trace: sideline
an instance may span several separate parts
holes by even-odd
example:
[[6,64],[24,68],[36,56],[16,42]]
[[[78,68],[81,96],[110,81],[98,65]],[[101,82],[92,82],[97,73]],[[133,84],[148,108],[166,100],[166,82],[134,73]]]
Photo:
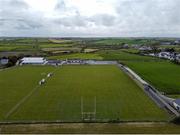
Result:
[[[30,93],[21,99],[15,106],[11,108],[9,112],[5,115],[5,119],[6,119],[12,114],[26,101],[38,90],[39,87],[40,89],[40,85],[36,85],[36,87],[30,91]],[[54,73],[58,70],[56,69],[51,72]],[[47,75],[46,77],[46,81],[48,79]],[[58,68],[57,66],[56,68]]]
[[30,98],[33,94],[40,86],[38,85],[26,96],[22,98],[24,99],[22,99],[13,107],[11,109],[5,116],[5,120],[6,119],[20,107],[24,102]]

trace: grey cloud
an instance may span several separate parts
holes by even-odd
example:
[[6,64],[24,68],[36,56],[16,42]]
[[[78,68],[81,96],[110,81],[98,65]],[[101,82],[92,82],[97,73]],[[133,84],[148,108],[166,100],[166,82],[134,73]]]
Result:
[[28,4],[25,2],[21,0],[0,0],[0,10],[15,10],[15,12],[19,11],[24,9],[25,10],[29,8]]
[[28,4],[27,4],[24,2],[20,0],[12,0],[14,1],[9,1],[9,5],[10,5],[15,8],[23,8],[24,9],[29,8]]
[[65,3],[64,0],[59,0],[55,7],[55,10],[65,10],[67,8]]
[[89,18],[89,21],[93,22],[95,25],[99,25],[108,26],[106,27],[114,25],[115,23],[116,18],[112,15],[104,14],[99,14],[94,16],[93,16]]
[[76,16],[67,17],[63,17],[58,19],[56,19],[53,21],[59,25],[62,25],[66,27],[83,27],[87,26],[87,22],[86,18],[81,17],[80,15],[76,15]]
[[66,4],[65,0],[58,0],[58,1],[55,7],[54,6],[55,11],[56,11],[60,14],[65,14],[65,13],[77,15],[78,14],[79,15],[80,14],[77,8],[75,7],[70,6]]
[[20,19],[15,20],[17,21],[17,25],[14,27],[17,29],[37,29],[42,27],[43,25],[40,23],[30,20]]
[[[60,16],[50,17],[45,17],[46,15],[40,12],[36,11],[32,11],[28,4],[23,1],[25,0],[0,0],[0,36],[7,34],[12,35],[23,36],[27,35],[32,36],[36,33],[36,35],[44,35],[49,36],[53,35],[60,36],[77,36],[117,36],[180,36],[180,15],[179,10],[180,4],[180,0],[116,0],[115,4],[112,5],[115,11],[115,14],[110,13],[96,14],[91,16],[87,16],[80,12],[78,8],[67,4],[66,0],[59,0],[57,4],[54,8],[54,12]],[[96,0],[100,3],[107,1],[100,0]]]
[[73,16],[66,17],[60,18],[55,20],[54,22],[60,25],[62,25],[66,27],[85,27],[89,26],[90,28],[90,24],[93,24],[99,26],[103,26],[107,27],[112,26],[115,24],[116,18],[114,16],[106,14],[98,14],[94,16],[86,17],[87,16],[82,16],[77,13],[77,15]]
[[[180,22],[179,23],[180,14],[178,14],[180,3],[180,1],[178,0],[145,0],[147,1],[141,0],[129,0],[125,1],[118,6],[116,8],[118,15],[119,13],[119,18],[122,18],[125,22],[126,20],[126,24],[130,26],[134,25],[134,27],[137,27],[139,23],[140,26],[138,27],[145,27],[149,26],[153,28],[153,27],[157,27],[161,28],[163,26],[167,26],[171,25],[171,26],[177,23],[179,24]],[[130,22],[131,20],[131,23],[127,23]]]
[[33,12],[29,10],[29,6],[22,0],[0,0],[0,27],[5,31],[10,31],[13,29],[18,30],[18,31],[27,29],[31,30],[41,28],[43,24],[41,15],[34,13]]

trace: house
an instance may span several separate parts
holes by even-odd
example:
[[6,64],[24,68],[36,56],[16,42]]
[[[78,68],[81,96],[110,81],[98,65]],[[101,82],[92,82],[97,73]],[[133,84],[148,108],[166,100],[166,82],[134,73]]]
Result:
[[172,45],[172,43],[170,42],[162,42],[159,44],[164,45]]
[[175,46],[176,44],[180,44],[180,41],[179,40],[175,40],[177,41],[174,41]]
[[140,45],[136,44],[131,45],[132,48],[138,49]]
[[141,51],[152,51],[152,48],[147,46],[143,46],[138,49]]
[[47,63],[47,60],[45,58],[41,57],[25,57],[21,59],[20,62],[21,65],[26,64],[40,65],[43,65]]
[[128,49],[129,47],[129,45],[128,44],[124,44],[123,47],[123,48]]
[[168,52],[160,52],[158,55],[158,57],[167,59],[171,59],[172,57],[170,53]]
[[3,58],[1,59],[0,60],[0,65],[4,65],[8,64],[9,60],[7,58]]
[[149,56],[155,56],[153,57],[157,56],[153,53],[150,53]]
[[180,61],[180,54],[177,54],[176,57],[176,59],[179,63]]
[[177,99],[173,101],[173,105],[179,112],[180,110],[180,99]]

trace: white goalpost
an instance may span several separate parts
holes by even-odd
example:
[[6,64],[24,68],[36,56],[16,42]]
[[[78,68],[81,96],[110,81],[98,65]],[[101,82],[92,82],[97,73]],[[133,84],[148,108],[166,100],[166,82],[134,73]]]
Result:
[[81,119],[84,121],[96,121],[96,97],[94,97],[94,109],[93,110],[88,112],[84,111],[85,110],[84,107],[84,101],[82,96],[81,98]]

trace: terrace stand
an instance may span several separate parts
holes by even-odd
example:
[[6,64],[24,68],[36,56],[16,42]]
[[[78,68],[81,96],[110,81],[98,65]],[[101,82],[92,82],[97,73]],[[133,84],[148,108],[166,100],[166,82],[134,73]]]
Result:
[[94,97],[94,110],[91,112],[85,112],[84,110],[83,97],[81,97],[81,115],[82,121],[88,122],[92,122],[96,121],[96,97]]

